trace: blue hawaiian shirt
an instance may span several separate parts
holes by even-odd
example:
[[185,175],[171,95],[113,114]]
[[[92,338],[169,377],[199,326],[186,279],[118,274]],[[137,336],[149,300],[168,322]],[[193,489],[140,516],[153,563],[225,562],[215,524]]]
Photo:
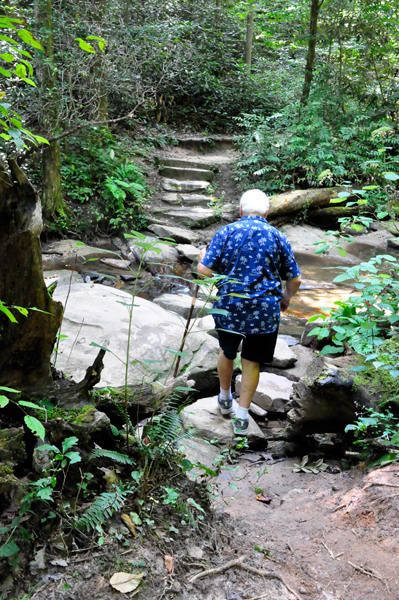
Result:
[[[220,229],[213,238],[201,263],[217,274],[226,275],[229,279],[218,283],[218,298],[213,308],[228,310],[228,315],[214,314],[216,327],[246,334],[264,334],[273,332],[278,328],[280,317],[280,300],[282,296],[282,280],[289,280],[301,275],[288,240],[276,229],[268,224],[264,217],[249,215]],[[228,294],[237,294],[246,296],[246,298],[236,297]]]

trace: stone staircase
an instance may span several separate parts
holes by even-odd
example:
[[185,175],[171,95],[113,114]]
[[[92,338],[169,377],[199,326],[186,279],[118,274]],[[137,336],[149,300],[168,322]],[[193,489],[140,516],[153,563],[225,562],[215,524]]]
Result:
[[222,191],[218,189],[219,199],[215,193],[215,183],[219,184],[221,170],[231,170],[231,166],[235,159],[235,153],[233,149],[233,138],[223,137],[215,137],[210,139],[190,138],[180,140],[178,147],[156,157],[161,189],[156,198],[161,201],[161,207],[152,208],[150,219],[153,223],[158,223],[182,226],[192,229],[203,229],[217,223],[229,222],[236,219],[237,209],[233,202],[224,202],[220,196]]

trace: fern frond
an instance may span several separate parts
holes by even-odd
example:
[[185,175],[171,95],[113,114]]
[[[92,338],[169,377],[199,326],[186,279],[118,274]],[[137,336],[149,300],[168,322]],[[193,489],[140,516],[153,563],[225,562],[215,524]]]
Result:
[[102,493],[93,503],[90,507],[80,518],[76,523],[76,527],[81,530],[89,531],[104,523],[106,519],[111,517],[114,511],[119,510],[124,505],[127,495],[132,491],[123,491],[119,489],[115,489],[115,491]]
[[127,465],[131,465],[135,464],[133,459],[131,459],[128,455],[120,453],[115,451],[100,449],[95,449],[90,455],[90,459],[99,458],[107,458],[121,464]]

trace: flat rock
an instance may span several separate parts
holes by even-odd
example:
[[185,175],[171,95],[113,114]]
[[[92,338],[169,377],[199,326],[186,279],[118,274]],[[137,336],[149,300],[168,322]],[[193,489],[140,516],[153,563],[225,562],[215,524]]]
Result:
[[162,187],[165,191],[172,192],[193,192],[198,191],[205,190],[209,187],[210,183],[207,181],[197,180],[185,181],[181,181],[173,179],[166,178],[162,178]]
[[262,408],[253,402],[251,402],[249,409],[249,411],[251,414],[264,419],[267,415],[267,411]]
[[[269,373],[262,372],[260,375],[259,383],[253,398],[253,402],[265,410],[271,412],[284,413],[293,388],[293,382],[284,377]],[[240,394],[242,376],[238,375],[236,379],[236,391]]]
[[[315,251],[319,247],[312,244],[315,242],[329,242],[329,237],[324,235],[325,233],[323,230],[309,225],[286,225],[280,230],[287,238],[291,245],[294,254],[299,253],[316,257]],[[353,252],[351,248],[347,248],[348,253],[345,258],[341,256],[336,249],[330,249],[321,256],[332,258],[338,263],[351,265],[359,263],[359,259],[353,254],[349,252]]]
[[119,259],[107,258],[103,258],[99,261],[104,264],[112,267],[124,270],[129,270],[130,265],[131,261],[127,260]]
[[273,360],[271,366],[279,368],[286,368],[291,366],[295,364],[298,360],[296,356],[293,352],[289,347],[285,340],[278,337],[274,353]]
[[68,267],[73,268],[81,264],[89,259],[106,257],[115,258],[116,253],[111,251],[101,249],[86,245],[76,240],[66,239],[64,240],[56,241],[46,244],[41,248],[47,253],[42,255],[43,269],[47,270]]
[[[127,307],[131,305],[132,296],[124,291],[97,285],[91,286],[78,284],[71,287],[62,325],[61,334],[68,336],[60,341],[56,367],[65,373],[71,375],[76,382],[83,379],[87,368],[92,365],[98,352],[98,347],[92,347],[92,342],[102,346],[109,340],[109,352],[105,353],[103,370],[98,388],[123,386],[129,326],[129,313]],[[179,316],[165,310],[155,303],[136,297],[132,316],[131,335],[130,362],[136,359],[141,362],[129,366],[128,380],[129,394],[141,388],[141,381],[153,386],[156,382],[162,382],[169,373],[174,356],[165,348],[178,350],[184,331],[184,322]],[[205,333],[195,331],[187,337],[184,350],[185,354],[181,359],[181,369],[185,371],[185,376],[195,382],[195,389],[207,391],[216,383],[216,365],[218,354],[218,343]],[[53,298],[64,303],[68,294],[69,286],[56,287]],[[143,368],[147,359],[158,361]]]
[[196,168],[177,166],[168,166],[160,165],[159,169],[162,176],[168,178],[180,181],[184,181],[186,182],[191,180],[198,181],[204,181],[211,182],[214,177],[214,171],[201,168]]
[[164,215],[191,228],[203,228],[217,222],[221,219],[214,210],[210,208],[196,207],[198,208],[175,208],[163,213]]
[[[185,294],[163,294],[155,299],[154,303],[160,306],[166,310],[171,311],[181,316],[186,320],[192,304],[192,297]],[[194,309],[192,314],[192,318],[196,318],[201,311],[205,314],[204,308],[212,308],[212,305],[201,300],[197,299],[195,303]]]
[[175,242],[185,244],[190,244],[197,239],[197,234],[193,232],[189,229],[182,228],[165,225],[154,224],[149,226],[148,225],[148,229],[159,237],[164,238],[172,238]]
[[296,382],[300,380],[305,375],[307,367],[312,360],[315,352],[309,348],[299,344],[292,347],[292,351],[296,356],[298,360],[293,366],[281,369],[274,367],[271,365],[262,365],[262,371],[279,375],[285,377],[291,381]]
[[154,248],[161,250],[160,254],[153,250],[145,250],[135,242],[138,240],[131,238],[127,238],[127,244],[138,261],[140,261],[142,256],[145,251],[145,255],[143,259],[143,264],[146,265],[157,263],[161,263],[171,265],[175,264],[178,260],[179,255],[174,245],[170,245],[165,242],[156,242],[156,238],[148,237],[139,241],[154,244]]
[[309,322],[306,323],[301,337],[301,342],[300,340],[301,345],[307,347],[311,346],[313,342],[317,341],[317,335],[308,335],[312,330],[324,324],[326,320],[319,318],[314,321],[309,323]]
[[177,252],[182,256],[188,260],[192,262],[198,258],[199,250],[198,248],[190,244],[180,244],[176,246],[176,248]]
[[[221,414],[217,404],[217,396],[207,398],[203,398],[184,409],[181,413],[185,430],[194,427],[200,437],[206,440],[212,440],[217,439],[219,444],[228,444],[233,442],[235,437],[231,423],[231,419],[224,418]],[[261,430],[250,415],[249,420],[248,442],[259,442],[265,439]],[[234,400],[234,407],[237,408],[237,404]]]

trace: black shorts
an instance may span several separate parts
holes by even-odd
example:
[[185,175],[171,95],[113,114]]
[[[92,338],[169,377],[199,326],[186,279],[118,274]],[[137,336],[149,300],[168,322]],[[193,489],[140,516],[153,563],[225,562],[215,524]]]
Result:
[[243,343],[241,357],[252,362],[263,363],[267,363],[272,362],[278,335],[278,327],[274,332],[263,334],[239,334],[224,330],[217,330],[219,340],[219,344],[226,358],[233,360],[236,358],[237,353],[241,340]]

